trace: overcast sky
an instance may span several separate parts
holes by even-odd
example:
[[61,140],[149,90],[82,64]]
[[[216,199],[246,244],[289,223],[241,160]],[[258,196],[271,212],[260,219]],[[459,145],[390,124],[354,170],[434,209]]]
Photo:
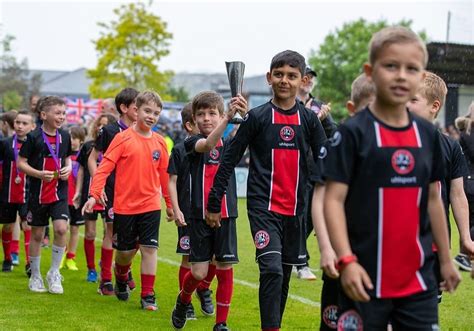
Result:
[[[153,12],[168,23],[168,29],[173,35],[169,56],[162,60],[159,67],[177,72],[225,72],[224,60],[243,60],[246,64],[246,76],[266,73],[273,54],[285,49],[293,49],[306,56],[320,45],[328,33],[341,27],[343,23],[362,18],[372,21],[384,18],[393,23],[404,19],[412,19],[414,31],[425,30],[432,41],[446,41],[448,11],[451,11],[450,41],[454,42],[474,44],[474,5],[472,0],[428,1],[371,1],[357,2],[352,0],[299,2],[281,1],[216,1],[212,2],[192,1],[175,1],[154,1]],[[11,34],[15,36],[14,51],[19,58],[28,58],[30,69],[72,70],[82,67],[92,68],[96,65],[97,57],[91,40],[98,38],[101,31],[96,22],[108,22],[114,18],[112,10],[120,5],[119,1],[20,1],[0,0],[0,34]]]

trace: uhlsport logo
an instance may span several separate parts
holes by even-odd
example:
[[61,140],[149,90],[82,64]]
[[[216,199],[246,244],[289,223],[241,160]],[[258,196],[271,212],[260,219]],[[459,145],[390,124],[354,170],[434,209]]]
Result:
[[179,244],[181,248],[181,249],[185,250],[189,250],[190,248],[190,241],[189,236],[184,236],[180,239]]
[[157,150],[156,150],[152,152],[152,157],[153,161],[155,161],[159,160],[160,156],[160,152]]
[[349,310],[342,314],[339,319],[337,325],[337,330],[340,331],[362,331],[363,329],[363,324],[362,319],[358,313],[354,310]]
[[214,149],[211,150],[209,154],[210,158],[214,160],[218,160],[220,154],[218,150],[214,148]]
[[113,208],[110,208],[108,211],[108,217],[113,220],[114,218],[114,212]]
[[328,327],[332,329],[336,329],[337,328],[338,308],[336,305],[328,305],[324,310],[322,316],[324,322]]
[[287,142],[288,142],[294,139],[295,133],[293,128],[289,126],[284,126],[280,131],[280,135],[281,139]]
[[266,247],[269,244],[270,238],[269,234],[265,231],[264,230],[260,230],[255,234],[254,239],[255,245],[257,249],[262,249]]
[[392,166],[393,168],[398,174],[403,175],[410,173],[413,169],[415,165],[415,160],[411,152],[405,149],[399,149],[394,152],[391,159]]

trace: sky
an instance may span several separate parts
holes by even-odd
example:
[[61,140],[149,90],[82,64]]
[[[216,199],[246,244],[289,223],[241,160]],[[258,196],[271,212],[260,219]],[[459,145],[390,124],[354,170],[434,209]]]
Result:
[[[377,1],[373,0],[357,1],[271,1],[267,0],[215,1],[165,1],[155,0],[152,5],[152,11],[168,23],[168,31],[173,34],[169,55],[159,62],[160,69],[192,73],[225,73],[225,61],[241,60],[246,64],[246,76],[260,75],[267,72],[272,56],[285,49],[291,49],[299,52],[306,57],[322,43],[327,34],[341,28],[344,23],[363,18],[369,21],[385,19],[392,24],[406,18],[414,21],[412,26],[415,31],[425,30],[431,41],[446,41],[448,10],[451,14],[449,38],[451,42],[474,44],[474,0],[431,1],[419,0]],[[113,9],[126,2],[117,0],[47,1],[0,0],[0,36],[10,34],[16,37],[13,47],[15,55],[19,58],[27,58],[30,69],[73,70],[83,67],[94,68],[97,62],[97,56],[92,41],[98,38],[102,30],[98,27],[97,22],[109,22],[114,18]]]

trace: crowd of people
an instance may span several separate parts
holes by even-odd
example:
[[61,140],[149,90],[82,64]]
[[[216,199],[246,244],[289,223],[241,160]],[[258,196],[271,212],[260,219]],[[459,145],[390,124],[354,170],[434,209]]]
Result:
[[[199,93],[180,111],[185,139],[171,146],[164,137],[154,131],[164,104],[157,92],[124,87],[106,109],[86,127],[64,126],[66,106],[63,99],[52,95],[32,99],[32,111],[21,111],[3,116],[5,138],[0,142],[0,159],[3,163],[0,219],[4,254],[2,269],[6,273],[18,264],[18,239],[14,245],[14,228],[23,230],[29,291],[64,294],[60,268],[78,269],[75,261],[81,225],[85,225],[84,248],[87,264],[87,282],[99,282],[98,293],[126,301],[136,285],[130,269],[137,251],[141,251],[140,282],[140,305],[144,310],[156,311],[155,282],[162,198],[166,203],[165,218],[176,223],[178,231],[176,253],[183,256],[178,274],[179,293],[170,315],[173,328],[180,330],[196,316],[191,297],[196,292],[203,315],[216,315],[213,330],[229,330],[227,323],[233,295],[233,268],[239,261],[236,222],[238,218],[235,169],[243,161],[250,168],[247,186],[247,212],[260,275],[259,298],[261,330],[280,330],[287,299],[293,266],[301,279],[316,279],[309,266],[306,242],[313,228],[317,239],[324,282],[321,294],[320,330],[438,329],[438,308],[443,290],[453,292],[462,280],[450,256],[449,207],[453,212],[462,248],[454,261],[465,270],[472,270],[470,259],[474,257],[474,185],[471,177],[474,161],[474,140],[471,135],[473,114],[455,120],[460,133],[460,144],[432,125],[446,98],[447,86],[439,76],[425,71],[428,57],[425,45],[410,29],[390,26],[374,34],[369,47],[369,62],[363,66],[364,73],[354,80],[347,107],[351,117],[338,127],[330,115],[331,107],[311,96],[316,75],[299,53],[287,50],[274,55],[266,78],[274,94],[269,102],[250,110],[243,95],[233,97],[226,112],[222,96],[210,90]],[[54,232],[51,265],[44,282],[40,271],[41,247],[47,226]],[[96,268],[95,240],[97,220],[106,222],[100,254],[100,274]],[[223,139],[224,132],[237,111],[244,120],[229,138]],[[218,279],[215,301],[209,288],[214,278]]]

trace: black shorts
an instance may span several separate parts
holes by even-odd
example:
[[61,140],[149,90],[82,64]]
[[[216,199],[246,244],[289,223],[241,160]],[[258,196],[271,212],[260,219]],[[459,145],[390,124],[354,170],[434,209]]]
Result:
[[28,210],[27,219],[28,225],[33,226],[45,226],[49,225],[49,217],[53,221],[60,220],[64,220],[69,221],[70,218],[68,205],[66,200],[60,200],[53,203],[40,205],[35,202],[29,203]]
[[306,246],[306,228],[304,224],[305,220],[304,215],[294,216],[287,216],[262,209],[248,209],[248,216],[256,250],[256,261],[260,256],[273,253],[282,255],[282,263],[292,265],[306,265],[307,261]]
[[105,221],[106,223],[110,223],[114,221],[114,212],[113,208],[114,196],[114,189],[113,187],[111,188],[107,185],[106,184],[105,191],[107,198],[107,200],[105,208]]
[[221,228],[210,228],[203,219],[191,219],[188,223],[191,249],[190,247],[189,261],[193,263],[204,262],[210,262],[214,255],[217,262],[234,264],[239,262],[238,258],[237,247],[236,218],[223,218],[221,221]]
[[104,221],[106,217],[105,215],[105,211],[94,211],[91,213],[84,213],[83,218],[84,216],[85,221],[97,221],[99,215],[99,213]]
[[11,224],[16,222],[17,214],[19,215],[22,221],[26,219],[28,212],[27,204],[18,204],[4,203],[0,203],[0,224]]
[[69,224],[73,226],[77,226],[84,225],[85,221],[83,217],[81,209],[77,209],[73,206],[69,205],[68,207],[69,207],[70,220]]
[[177,244],[176,253],[182,255],[189,255],[190,253],[190,245],[189,226],[190,225],[182,227],[178,227],[178,240]]
[[161,211],[157,210],[139,214],[131,215],[115,214],[115,218],[113,224],[113,247],[119,251],[129,251],[137,249],[137,245],[157,248],[159,244],[158,240]]
[[337,321],[339,313],[339,307],[338,300],[339,290],[338,292],[339,284],[339,280],[328,277],[324,272],[322,277],[323,281],[323,284],[321,292],[321,298],[320,321],[320,331],[329,331],[337,329]]
[[373,298],[367,303],[353,301],[347,297],[341,287],[339,296],[340,314],[338,320],[338,330],[362,330],[366,331],[375,330],[386,330],[388,322],[390,321],[394,330],[438,330],[438,312],[437,291],[435,288],[405,297],[392,299],[379,299]]

